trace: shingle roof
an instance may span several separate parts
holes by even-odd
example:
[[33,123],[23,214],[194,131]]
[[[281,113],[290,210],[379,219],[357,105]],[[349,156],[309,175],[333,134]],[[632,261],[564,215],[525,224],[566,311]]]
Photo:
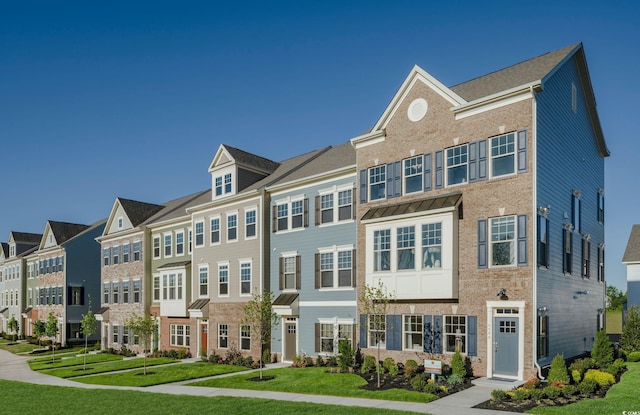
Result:
[[279,163],[273,161],[265,158],[228,145],[223,143],[223,146],[229,153],[234,159],[236,163],[243,164],[256,167],[260,169],[268,172],[272,172],[276,170],[279,164]]
[[52,221],[48,221],[48,222],[57,242],[59,245],[72,238],[91,227],[87,225],[69,223],[63,222]]
[[8,243],[2,242],[1,241],[0,246],[4,254],[5,258],[8,258],[9,254],[9,248]]
[[159,205],[136,201],[122,198],[118,198],[120,204],[131,222],[133,227],[136,227],[156,213],[163,209],[163,206]]
[[640,224],[635,224],[632,228],[626,248],[622,261],[623,263],[640,262]]
[[18,243],[35,244],[39,244],[42,238],[42,234],[27,233],[23,232],[18,232],[12,231],[10,232],[13,237],[14,242]]
[[503,91],[535,81],[543,79],[548,74],[573,51],[580,46],[580,42],[552,52],[547,53],[494,72],[479,77],[454,86],[449,88],[466,100],[471,101],[492,95],[499,92]]
[[211,201],[211,189],[202,191],[178,198],[167,202],[162,205],[163,208],[143,222],[146,225],[152,224],[158,222],[165,221],[182,217],[187,216],[186,209],[195,206]]

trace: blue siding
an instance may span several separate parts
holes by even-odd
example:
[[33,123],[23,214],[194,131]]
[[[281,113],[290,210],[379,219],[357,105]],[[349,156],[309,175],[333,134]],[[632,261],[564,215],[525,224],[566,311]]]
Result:
[[[549,319],[549,357],[540,360],[540,364],[548,364],[557,353],[562,353],[566,359],[591,349],[596,326],[597,310],[604,307],[604,284],[597,281],[597,252],[599,244],[604,242],[604,226],[597,221],[597,193],[599,188],[604,188],[604,158],[599,154],[585,105],[576,65],[571,58],[543,86],[543,91],[537,94],[537,155],[536,160],[537,186],[536,207],[549,207],[549,269],[539,268],[537,283],[538,307],[547,306]],[[574,189],[581,191],[582,209],[582,233],[591,235],[591,279],[582,278],[581,249],[582,236],[574,232],[573,239],[573,273],[565,276],[562,271],[562,225],[571,221],[571,196]],[[572,109],[572,81],[578,89],[578,108],[575,114]],[[588,295],[576,295],[576,291],[588,291]]]
[[627,300],[627,308],[633,305],[640,306],[640,281],[627,281],[627,291],[628,295]]

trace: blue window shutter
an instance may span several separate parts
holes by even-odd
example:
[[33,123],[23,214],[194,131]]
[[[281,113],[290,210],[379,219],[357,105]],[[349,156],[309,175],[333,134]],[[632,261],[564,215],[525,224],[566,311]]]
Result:
[[467,356],[477,356],[477,316],[467,316]]
[[401,315],[386,315],[386,350],[398,350],[398,351],[402,349],[401,340]]
[[401,195],[402,175],[402,170],[401,161],[398,161],[394,163],[394,168],[393,191],[393,197],[397,197]]
[[528,167],[527,152],[527,130],[522,130],[517,132],[517,138],[518,160],[517,164],[518,166],[518,172],[523,172],[527,171]]
[[394,167],[395,163],[390,163],[386,165],[386,198],[392,198],[393,196],[393,181],[395,176],[394,171]]
[[487,268],[488,265],[487,260],[488,253],[487,236],[487,219],[482,219],[478,221],[478,268]]
[[443,151],[436,151],[435,156],[435,188],[442,188],[443,186],[443,164],[444,160],[443,159]]
[[423,167],[424,175],[424,190],[427,191],[431,190],[432,182],[432,178],[431,163],[432,155],[430,154],[425,154],[424,157]]
[[432,352],[433,328],[432,321],[432,315],[423,315],[423,351],[428,353]]
[[433,331],[433,353],[439,354],[443,353],[443,316],[441,315],[434,316]]
[[364,169],[360,171],[360,203],[366,203],[367,201],[367,171],[368,170]]
[[520,266],[525,266],[528,264],[527,245],[527,215],[518,215],[517,220],[518,221],[517,226],[518,226],[517,233],[517,256],[518,254],[517,265]]
[[482,140],[478,142],[478,168],[477,166],[478,172],[478,180],[484,180],[488,178],[487,169],[487,140]]
[[361,314],[360,317],[360,332],[359,347],[362,348],[367,348],[367,315],[365,314]]
[[469,143],[468,148],[468,170],[469,182],[474,182],[478,180],[478,171],[477,148],[478,146],[476,142],[472,142],[474,143]]

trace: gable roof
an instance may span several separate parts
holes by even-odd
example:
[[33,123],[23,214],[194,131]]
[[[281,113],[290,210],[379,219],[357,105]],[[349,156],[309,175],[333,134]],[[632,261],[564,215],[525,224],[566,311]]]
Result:
[[622,259],[622,263],[627,263],[640,262],[640,224],[635,224],[632,228],[626,248]]
[[202,191],[169,201],[163,204],[163,208],[158,212],[143,223],[145,225],[151,225],[155,223],[162,222],[187,216],[186,209],[195,206],[205,203],[211,200],[211,189]]
[[122,208],[131,222],[133,227],[136,227],[164,208],[162,207],[164,206],[121,198],[117,198]]
[[0,242],[0,247],[5,258],[8,258],[9,254],[9,247],[8,243],[2,242]]
[[84,231],[91,227],[87,225],[53,221],[49,220],[47,223],[50,229],[53,234],[58,245],[60,245]]
[[[279,163],[234,147],[225,144],[221,144],[215,154],[209,168],[209,172],[213,172],[222,158],[225,154],[233,159],[233,163],[248,169],[258,171],[266,175],[276,170],[279,164]],[[228,160],[220,164],[221,165],[227,164]]]
[[10,241],[12,237],[15,243],[31,244],[35,244],[35,245],[39,244],[42,238],[42,234],[27,233],[23,232],[19,232],[11,231],[10,234]]

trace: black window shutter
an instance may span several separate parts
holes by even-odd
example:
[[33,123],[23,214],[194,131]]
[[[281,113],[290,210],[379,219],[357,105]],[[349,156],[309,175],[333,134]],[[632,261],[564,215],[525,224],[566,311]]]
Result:
[[386,165],[386,198],[390,198],[394,197],[394,186],[393,184],[395,176],[395,163],[390,163]]
[[367,171],[368,170],[364,169],[360,171],[360,203],[366,203],[367,201]]
[[315,352],[317,353],[321,352],[321,335],[320,331],[321,327],[320,328],[320,323],[315,323]]
[[320,276],[320,253],[315,253],[315,289],[319,289],[321,285]]
[[487,219],[478,220],[478,268],[487,268],[488,264],[487,258],[488,254],[487,235]]
[[398,161],[392,164],[394,164],[394,169],[393,192],[393,197],[397,197],[401,195],[402,191],[402,170],[401,161]]
[[443,159],[443,151],[436,151],[435,156],[435,188],[442,188],[443,186],[443,164],[444,160]]
[[517,261],[518,266],[526,266],[528,263],[527,236],[527,215],[517,215],[517,256],[518,254]]
[[424,191],[428,191],[431,190],[432,184],[432,172],[431,167],[432,169],[431,162],[432,156],[430,153],[424,155],[423,167],[424,175]]
[[527,130],[522,130],[517,132],[517,139],[518,161],[517,163],[518,167],[518,172],[523,172],[527,171],[528,167],[527,152]]
[[274,205],[272,208],[272,232],[276,232],[278,231],[277,212],[277,205]]

